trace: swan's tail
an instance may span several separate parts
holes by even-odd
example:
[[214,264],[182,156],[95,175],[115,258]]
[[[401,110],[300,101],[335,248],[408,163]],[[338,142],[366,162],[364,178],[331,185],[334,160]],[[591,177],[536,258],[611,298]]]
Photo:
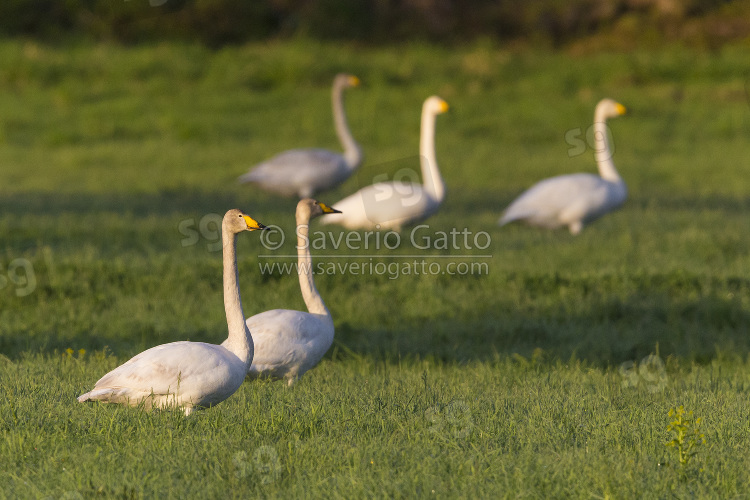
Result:
[[241,183],[249,183],[256,182],[259,180],[257,175],[255,171],[251,171],[238,177],[238,182]]
[[521,206],[517,203],[512,203],[505,211],[498,221],[498,225],[502,226],[515,221],[524,220],[529,219],[537,214],[534,210]]
[[101,401],[119,403],[129,401],[132,395],[126,388],[103,388],[101,389],[95,389],[82,395],[77,398],[78,402],[97,401]]
[[498,221],[498,226],[503,226],[507,224],[524,218],[523,214],[512,213],[506,212]]
[[81,395],[76,399],[81,403],[89,401],[106,400],[110,399],[113,392],[113,389],[95,389],[91,391]]

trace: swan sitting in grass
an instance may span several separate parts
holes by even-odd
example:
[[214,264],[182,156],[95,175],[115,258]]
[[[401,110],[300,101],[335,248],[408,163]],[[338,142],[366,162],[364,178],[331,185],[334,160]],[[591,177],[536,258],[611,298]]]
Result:
[[157,346],[144,351],[102,377],[91,391],[79,396],[78,402],[97,401],[135,406],[143,405],[144,409],[159,408],[181,408],[187,416],[194,410],[215,405],[228,398],[239,388],[252,361],[254,348],[251,336],[245,324],[241,303],[236,260],[236,237],[239,232],[258,230],[266,227],[239,210],[233,209],[225,214],[222,224],[224,302],[229,334],[227,340],[221,345],[198,342],[181,341]]
[[447,111],[449,106],[445,101],[436,96],[431,96],[423,103],[421,119],[420,153],[422,184],[402,182],[380,182],[363,188],[346,198],[335,204],[342,211],[340,215],[331,216],[323,220],[321,224],[339,224],[349,229],[361,229],[400,230],[402,226],[417,222],[430,216],[438,210],[445,197],[445,186],[438,167],[435,151],[435,126],[436,116]]
[[299,201],[296,211],[296,222],[298,261],[297,271],[303,298],[309,312],[281,309],[270,310],[248,318],[246,324],[252,334],[255,351],[255,355],[247,376],[254,378],[265,376],[285,380],[289,387],[307,371],[317,364],[330,347],[334,337],[334,324],[330,313],[314,284],[311,253],[309,246],[309,226],[310,220],[325,214],[335,214],[339,211],[310,198]]
[[362,150],[350,132],[343,106],[343,91],[347,88],[359,86],[360,82],[357,77],[345,74],[338,74],[334,80],[332,91],[332,103],[335,128],[344,149],[344,155],[323,149],[294,149],[279,154],[261,163],[239,178],[239,182],[256,184],[263,189],[285,196],[309,197],[318,192],[331,189],[346,180],[361,164],[363,157]]
[[624,106],[610,99],[603,99],[596,106],[594,120],[595,144],[595,155],[600,175],[581,173],[558,176],[540,181],[522,194],[510,204],[499,221],[500,226],[513,221],[520,220],[532,225],[548,228],[568,227],[571,234],[579,234],[583,225],[621,206],[627,198],[627,187],[615,168],[608,142],[606,119],[623,115],[626,111]]

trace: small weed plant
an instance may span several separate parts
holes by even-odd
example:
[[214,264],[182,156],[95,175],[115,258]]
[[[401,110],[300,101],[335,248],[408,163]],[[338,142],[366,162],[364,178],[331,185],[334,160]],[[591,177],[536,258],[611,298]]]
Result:
[[664,444],[668,447],[674,448],[677,452],[678,457],[678,461],[684,468],[688,465],[693,457],[697,454],[701,446],[706,442],[704,434],[700,431],[701,418],[693,418],[693,411],[686,412],[682,405],[677,408],[671,408],[668,413],[669,417],[672,419],[666,430],[672,433],[672,439]]

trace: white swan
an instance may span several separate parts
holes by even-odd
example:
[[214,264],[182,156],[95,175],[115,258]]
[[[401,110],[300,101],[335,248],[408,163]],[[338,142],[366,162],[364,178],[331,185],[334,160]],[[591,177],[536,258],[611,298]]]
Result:
[[221,345],[183,341],[156,346],[139,354],[102,377],[91,391],[79,396],[78,402],[98,401],[136,406],[143,404],[145,409],[179,407],[188,415],[195,409],[213,406],[228,398],[240,387],[253,358],[253,342],[244,320],[239,290],[235,248],[237,233],[246,230],[252,231],[266,227],[234,208],[225,214],[222,225],[224,302],[228,328],[228,339]]
[[610,99],[603,99],[596,106],[594,118],[595,157],[598,165],[599,176],[587,173],[581,173],[558,176],[540,181],[522,194],[508,206],[498,223],[504,225],[512,221],[521,220],[529,224],[549,228],[568,227],[571,234],[579,234],[583,225],[622,205],[627,197],[627,187],[614,166],[607,138],[607,129],[606,120],[623,114],[627,111],[624,106]]
[[321,215],[339,213],[337,210],[315,200],[307,198],[299,201],[296,210],[296,223],[298,262],[297,270],[303,298],[309,312],[280,309],[271,310],[252,316],[245,321],[251,333],[255,350],[255,355],[247,375],[252,378],[267,376],[286,380],[289,387],[307,371],[317,364],[330,347],[334,336],[334,325],[331,315],[314,284],[311,253],[309,246],[309,226],[310,220]]
[[347,179],[361,164],[363,156],[360,146],[354,139],[348,127],[343,105],[343,92],[346,88],[358,86],[360,82],[356,76],[340,74],[335,77],[332,90],[332,106],[336,131],[344,149],[344,155],[323,149],[296,149],[283,152],[256,166],[239,178],[240,182],[257,184],[262,189],[286,196],[308,197],[318,192],[330,189]]
[[421,119],[420,159],[423,184],[400,182],[380,182],[366,187],[335,204],[343,213],[323,219],[322,224],[339,224],[349,229],[392,229],[399,230],[403,226],[426,218],[437,211],[445,196],[445,186],[438,167],[435,151],[435,126],[436,116],[448,110],[448,103],[436,96],[431,96],[423,103]]

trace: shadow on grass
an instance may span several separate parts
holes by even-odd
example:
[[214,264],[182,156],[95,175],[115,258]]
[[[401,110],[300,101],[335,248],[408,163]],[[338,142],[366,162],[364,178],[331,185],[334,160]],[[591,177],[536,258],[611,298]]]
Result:
[[[532,311],[511,311],[506,308],[496,313],[488,312],[471,317],[445,319],[405,325],[396,329],[359,329],[345,323],[337,327],[336,343],[358,354],[391,361],[411,358],[436,360],[447,363],[464,363],[474,361],[487,361],[517,355],[530,358],[542,351],[544,359],[551,361],[581,360],[593,366],[605,367],[641,359],[650,354],[658,354],[664,359],[673,356],[685,362],[707,363],[719,356],[729,354],[745,358],[750,352],[750,312],[744,310],[740,298],[723,298],[713,292],[695,299],[686,298],[672,299],[665,290],[644,291],[625,299],[601,297],[581,304],[578,311],[570,312],[552,305]],[[750,290],[750,280],[736,278],[726,288]]]

